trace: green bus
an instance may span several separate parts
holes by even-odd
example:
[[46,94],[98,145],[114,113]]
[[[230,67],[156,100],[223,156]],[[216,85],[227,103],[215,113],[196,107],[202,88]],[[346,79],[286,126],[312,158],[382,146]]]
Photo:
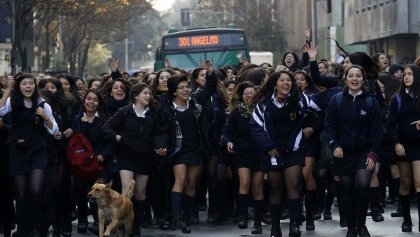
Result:
[[211,60],[215,68],[221,68],[228,66],[238,67],[241,61],[246,58],[250,62],[249,49],[245,31],[241,29],[223,28],[203,28],[201,29],[195,29],[171,33],[166,34],[162,38],[162,44],[156,51],[156,55],[154,69],[156,71],[165,67],[165,61],[169,63],[171,67],[177,67],[188,71],[200,67],[203,62],[208,59]]

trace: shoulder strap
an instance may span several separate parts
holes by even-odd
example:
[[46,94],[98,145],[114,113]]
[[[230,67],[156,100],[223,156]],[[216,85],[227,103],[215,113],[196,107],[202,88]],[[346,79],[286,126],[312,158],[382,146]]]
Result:
[[398,113],[400,110],[402,101],[401,97],[399,93],[397,93],[396,96],[397,105],[398,109]]
[[342,96],[342,92],[340,92],[336,94],[335,99],[336,110],[339,111],[339,110],[341,106]]
[[372,108],[373,104],[372,96],[368,96],[367,99],[366,104],[367,102],[367,107],[368,109]]

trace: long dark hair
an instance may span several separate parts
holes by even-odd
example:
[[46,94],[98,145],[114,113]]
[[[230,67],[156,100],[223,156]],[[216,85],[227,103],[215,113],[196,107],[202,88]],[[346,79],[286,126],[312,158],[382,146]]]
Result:
[[[131,103],[135,104],[135,97],[141,93],[145,88],[148,88],[152,94],[152,92],[151,87],[145,83],[140,83],[136,84],[131,88],[129,96]],[[160,103],[151,95],[150,102],[150,107],[156,110],[159,110],[161,107]]]
[[292,82],[292,86],[290,91],[290,95],[286,98],[286,103],[291,104],[297,103],[298,102],[300,93],[296,83],[295,77],[294,76],[291,72],[287,71],[278,71],[280,72],[275,72],[271,74],[266,82],[262,87],[257,93],[253,100],[253,106],[254,106],[259,102],[264,99],[271,96],[274,92],[274,89],[281,74],[287,74],[290,78]]
[[204,68],[200,68],[202,67],[194,69],[190,75],[190,78],[189,78],[192,91],[196,91],[200,86],[196,81],[199,75],[202,70],[207,70]]
[[19,74],[14,78],[15,82],[12,89],[11,96],[10,100],[12,109],[13,110],[15,111],[23,106],[24,106],[24,97],[21,92],[20,89],[20,83],[25,79],[29,79],[33,80],[35,85],[35,89],[33,93],[30,98],[30,99],[32,103],[31,111],[35,112],[36,108],[37,108],[39,96],[38,92],[38,88],[35,77],[33,75],[27,74]]
[[[412,65],[407,65],[406,68],[410,68],[412,70],[413,74],[413,83],[409,91],[413,99],[413,103],[412,105],[417,113],[420,113],[420,67],[414,64],[410,64]],[[405,92],[407,88],[404,83],[402,83],[400,91],[401,94],[405,93]]]
[[52,108],[52,112],[55,113],[60,114],[59,111],[61,111],[60,106],[60,105],[57,99],[53,93],[46,89],[40,89],[39,92],[40,97],[44,99],[50,106]]
[[398,92],[400,87],[399,83],[397,83],[397,81],[393,79],[393,75],[387,72],[381,72],[380,74],[379,72],[378,81],[379,81],[384,85],[384,89],[385,101],[388,103],[393,96],[394,94]]
[[[227,110],[228,112],[232,112],[238,105],[239,104],[244,102],[243,98],[243,94],[246,88],[254,88],[256,92],[258,91],[256,86],[252,83],[248,81],[246,81],[237,85],[233,94],[231,101]],[[252,112],[252,109],[251,110]]]
[[100,91],[101,94],[103,99],[107,105],[111,100],[112,98],[111,94],[113,85],[117,82],[121,82],[123,86],[123,87],[126,97],[127,98],[130,92],[131,86],[131,84],[127,81],[120,78],[113,80],[104,84],[104,85]]
[[71,94],[73,94],[73,95],[77,101],[80,101],[80,98],[78,94],[78,87],[77,87],[75,79],[69,75],[65,74],[60,74],[55,77],[58,79],[62,78],[67,80],[69,83],[71,90]]
[[375,79],[378,77],[379,67],[372,59],[370,56],[363,52],[355,52],[348,55],[348,56],[350,60],[353,65],[358,65],[362,67],[365,73],[366,79]]
[[106,122],[105,121],[108,119],[109,115],[105,102],[101,94],[98,90],[94,89],[88,89],[82,100],[82,105],[80,109],[79,115],[82,117],[84,112],[85,112],[84,104],[87,97],[89,93],[94,93],[98,98],[98,107],[97,112],[98,112],[101,124]]
[[173,70],[169,68],[164,68],[160,70],[156,73],[156,76],[154,80],[155,80],[153,84],[152,90],[154,94],[164,93],[166,92],[162,92],[158,91],[159,81],[160,74],[163,72],[168,72],[172,77],[175,73],[174,70]]
[[[366,74],[364,70],[361,66],[357,65],[352,65],[354,66],[350,66],[346,71],[344,77],[344,83],[345,83],[348,73],[350,69],[355,68],[359,69],[361,72],[363,77],[363,81],[362,88],[361,88],[364,93],[369,92],[371,91],[368,83]],[[343,91],[345,91],[349,89],[347,85],[345,84],[343,88]]]
[[48,79],[43,79],[39,81],[38,85],[39,89],[44,89],[47,83],[51,83],[54,84],[57,90],[57,92],[53,94],[54,97],[57,102],[58,102],[60,106],[58,109],[57,107],[55,112],[56,112],[61,115],[62,115],[62,112],[66,107],[69,103],[69,98],[67,98],[61,83],[60,82],[57,78],[46,78]]

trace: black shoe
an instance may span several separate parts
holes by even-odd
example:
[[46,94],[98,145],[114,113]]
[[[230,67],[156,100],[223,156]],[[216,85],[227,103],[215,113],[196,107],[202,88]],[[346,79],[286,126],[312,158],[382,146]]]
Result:
[[88,224],[87,220],[79,220],[77,228],[77,232],[80,233],[85,233],[87,232]]
[[32,230],[31,233],[31,235],[29,236],[34,237],[40,237],[41,235],[40,231],[38,230]]
[[375,222],[380,222],[384,221],[384,217],[382,215],[379,210],[375,210],[373,211],[372,212],[372,220]]
[[286,208],[282,208],[280,216],[280,220],[284,220],[289,218],[288,211]]
[[52,236],[55,237],[61,237],[61,232],[62,234],[61,229],[55,228],[53,231]]
[[216,224],[216,217],[213,215],[208,215],[207,219],[207,223],[211,224],[213,224],[211,225]]
[[170,229],[172,230],[176,230],[181,228],[186,225],[180,220],[172,220],[170,224]]
[[72,233],[67,231],[63,231],[62,234],[63,237],[71,237],[72,235]]
[[366,226],[367,225],[361,225],[363,226],[358,226],[356,232],[359,237],[370,237],[370,235]]
[[170,225],[169,222],[164,219],[157,219],[157,223],[160,229],[163,230],[168,230],[170,229]]
[[319,208],[313,215],[313,219],[316,220],[320,220],[321,218],[321,211]]
[[402,232],[412,232],[412,226],[413,226],[411,222],[405,221],[402,223],[401,230],[402,228]]
[[248,217],[246,216],[240,216],[238,224],[238,228],[241,229],[246,229],[248,226]]
[[262,227],[261,223],[254,223],[253,230],[252,228],[251,234],[262,234]]
[[182,232],[182,233],[186,234],[190,234],[191,233],[191,229],[190,225],[185,225],[181,228]]
[[99,226],[97,222],[96,222],[92,223],[92,224],[88,226],[88,231],[92,233],[97,236],[99,235]]
[[388,197],[387,201],[386,199],[386,204],[395,204],[396,200],[395,201],[395,197]]
[[314,221],[313,219],[309,220],[306,220],[306,230],[309,231],[315,230],[315,226]]
[[324,214],[324,220],[332,220],[332,216],[331,212],[324,211],[324,212],[323,216]]
[[289,237],[299,237],[301,236],[301,232],[299,228],[300,225],[297,223],[291,223],[289,226]]
[[349,228],[347,232],[346,237],[357,237],[357,233],[355,229],[356,228]]
[[266,224],[269,225],[271,225],[272,222],[271,215],[269,212],[265,212],[262,214],[262,218],[261,221]]
[[272,228],[271,230],[270,237],[282,237],[282,234],[281,229],[274,229]]
[[403,217],[403,215],[402,211],[397,209],[397,210],[391,213],[391,217]]
[[150,213],[145,213],[143,216],[142,222],[141,224],[142,228],[150,228],[150,227],[152,224],[152,218]]
[[191,224],[196,225],[194,224],[199,224],[199,212],[197,211],[193,211],[193,214],[191,220]]

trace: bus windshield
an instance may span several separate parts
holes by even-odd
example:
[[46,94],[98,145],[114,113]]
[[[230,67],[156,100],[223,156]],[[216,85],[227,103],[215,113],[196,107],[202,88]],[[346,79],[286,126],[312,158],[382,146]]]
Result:
[[171,67],[175,67],[187,70],[194,69],[201,66],[204,61],[208,59],[212,61],[214,67],[219,68],[227,66],[239,66],[240,62],[245,58],[249,60],[249,53],[245,30],[226,28],[209,28],[205,29],[198,29],[172,33],[162,36],[162,45],[157,51],[156,55],[155,70],[159,70],[164,66],[164,62],[169,63]]
[[188,70],[194,69],[202,65],[206,59],[210,60],[215,68],[221,68],[228,65],[239,65],[239,60],[242,55],[246,55],[246,50],[228,50],[226,51],[202,52],[187,53],[183,54],[179,54],[165,55],[169,62],[171,66]]

